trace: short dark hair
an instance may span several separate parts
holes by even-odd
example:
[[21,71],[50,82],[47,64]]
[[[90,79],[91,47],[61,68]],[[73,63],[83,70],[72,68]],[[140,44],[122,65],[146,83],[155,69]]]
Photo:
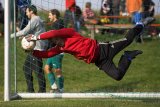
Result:
[[51,9],[50,11],[52,15],[56,15],[57,19],[60,17],[60,12],[56,9]]
[[87,7],[85,8],[91,8],[91,4],[92,6],[91,2],[86,2],[85,6]]
[[37,12],[37,10],[36,6],[32,5],[30,5],[26,7],[30,10],[28,11],[33,11],[33,12],[36,16]]

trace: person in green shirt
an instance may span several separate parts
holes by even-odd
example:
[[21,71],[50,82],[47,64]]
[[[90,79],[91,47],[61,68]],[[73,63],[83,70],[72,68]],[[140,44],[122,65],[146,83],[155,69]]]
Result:
[[[44,67],[45,74],[46,72],[47,74],[48,78],[51,88],[50,92],[52,93],[53,92],[63,92],[64,83],[64,79],[62,73],[62,61],[64,54],[62,53],[60,54],[59,54],[53,57],[47,59],[46,63]],[[53,9],[51,10],[50,10],[48,18],[50,19],[50,22],[52,22],[52,26],[51,24],[52,30],[56,30],[64,28],[64,24],[62,19],[60,19],[60,13],[57,9]],[[52,48],[54,44],[55,45],[54,43],[50,42],[49,41],[50,46],[49,44],[49,49],[51,46]],[[56,74],[56,78],[55,76]]]

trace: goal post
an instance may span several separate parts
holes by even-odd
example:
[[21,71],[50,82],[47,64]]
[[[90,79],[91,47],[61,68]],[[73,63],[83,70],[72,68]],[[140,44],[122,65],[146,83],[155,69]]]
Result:
[[38,99],[41,98],[84,98],[84,99],[88,98],[92,99],[93,98],[115,98],[122,99],[120,98],[132,99],[136,98],[137,99],[156,99],[160,98],[160,94],[159,92],[155,93],[157,92],[130,92],[126,93],[128,92],[124,93],[110,93],[104,92],[106,93],[100,92],[102,93],[17,93],[11,96],[11,99],[23,98],[27,99],[34,98]]
[[[129,88],[125,86],[121,87],[125,89],[114,90],[113,88],[118,88],[122,86],[117,87],[114,85],[113,86],[105,79],[100,80],[99,78],[104,78],[103,73],[102,73],[92,66],[87,66],[82,67],[83,63],[79,63],[77,62],[69,56],[66,55],[66,59],[64,59],[65,67],[63,68],[64,72],[63,71],[65,78],[65,83],[66,87],[63,88],[67,90],[62,93],[49,93],[50,88],[48,80],[46,75],[45,74],[46,82],[46,89],[47,89],[46,93],[38,93],[38,80],[36,75],[34,71],[31,75],[33,74],[33,82],[35,90],[35,93],[30,93],[26,92],[26,86],[27,88],[26,82],[29,82],[27,81],[26,81],[23,69],[25,60],[26,60],[27,54],[21,48],[21,40],[15,39],[17,38],[11,39],[10,38],[10,34],[12,33],[16,33],[16,28],[17,24],[16,15],[17,10],[15,10],[16,4],[15,0],[5,0],[5,32],[4,41],[5,39],[4,46],[4,81],[4,101],[9,101],[13,99],[24,98],[28,99],[29,98],[37,98],[35,99],[42,98],[138,98],[136,99],[146,98],[153,99],[160,98],[160,91],[155,90],[155,91],[150,90],[144,91],[140,89],[134,90],[134,83],[128,83],[124,80],[121,84],[122,85],[126,85],[131,84],[131,85],[133,89],[126,89],[124,88]],[[60,14],[64,14],[65,8],[65,0],[31,0],[31,4],[35,5],[38,9],[38,12],[40,16],[44,21],[46,29],[47,31],[48,29],[48,24],[46,24],[48,16],[48,12],[49,10],[55,8],[57,9],[62,13]],[[90,1],[93,5],[93,6],[96,11],[99,11],[99,7],[101,3],[101,0],[97,0],[98,4],[95,0]],[[83,9],[87,0],[76,0],[77,4]],[[95,84],[92,82],[97,82],[98,80],[97,86],[92,86]],[[43,66],[45,63],[46,59],[43,59]],[[140,79],[135,82],[139,85],[138,83],[141,79]],[[80,75],[79,72],[83,73],[85,74]],[[89,77],[94,79],[89,80],[88,81]],[[117,84],[114,80],[113,84]],[[68,66],[67,65],[67,64],[73,64]],[[95,31],[95,28],[91,28],[92,30],[94,29]],[[90,32],[88,29],[86,32]],[[78,63],[78,65],[77,65],[73,63]],[[102,83],[106,81],[106,84]],[[103,86],[107,84],[109,86]],[[90,83],[87,84],[86,81]],[[86,82],[84,83],[79,83],[81,82]],[[62,20],[63,19],[63,15],[62,16]],[[76,68],[78,69],[80,70],[76,70]],[[84,71],[82,70],[86,70],[86,72]],[[99,72],[99,73],[95,73],[95,72]],[[100,74],[100,76],[96,75]],[[87,36],[88,38],[88,35],[84,35]],[[34,63],[31,64],[34,65]],[[11,15],[12,12],[12,17]],[[91,32],[94,33],[96,32]],[[83,77],[85,78],[80,78]],[[157,85],[152,85],[155,86]]]
[[9,40],[10,30],[9,31],[10,27],[10,7],[9,3],[10,5],[10,0],[5,0],[5,18],[4,16],[5,20],[5,25],[4,23],[5,27],[5,31],[4,35],[5,33],[4,39],[5,43],[4,41],[4,71],[5,69],[4,74],[4,101],[10,101],[10,77],[9,79],[10,75],[10,65],[9,61],[10,62],[9,56],[10,42],[9,44],[10,40],[9,42],[10,38]]
[[14,48],[14,53],[15,53],[13,57],[11,56],[10,51],[11,53],[10,48],[11,48],[10,37],[11,32],[15,32],[16,34],[16,20],[15,16],[16,18],[15,12],[16,14],[15,5],[16,5],[15,2],[17,1],[13,0],[11,1],[9,0],[5,0],[4,3],[5,10],[4,8],[5,13],[4,17],[5,21],[4,24],[5,22],[4,26],[5,24],[4,28],[5,26],[4,35],[5,33],[4,39],[5,43],[4,41],[4,101],[10,101],[11,97],[12,97],[11,92],[11,81],[10,83],[11,79],[10,79],[11,64],[10,62],[12,57],[14,61],[15,59],[14,63],[12,63],[14,67],[14,84],[15,82],[14,87],[15,85],[14,90],[15,94],[16,92],[16,38],[14,38],[14,44],[13,42]]

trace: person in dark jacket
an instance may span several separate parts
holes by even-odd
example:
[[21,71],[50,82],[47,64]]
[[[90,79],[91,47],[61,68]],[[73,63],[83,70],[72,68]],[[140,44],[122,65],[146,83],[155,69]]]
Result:
[[16,13],[17,15],[15,16],[19,16],[17,18],[17,22],[19,19],[19,27],[18,25],[19,29],[20,30],[21,30],[27,26],[25,25],[27,25],[29,20],[26,14],[26,12],[27,6],[31,5],[31,0],[16,0],[16,8],[17,12]]
[[[113,16],[119,16],[120,14],[120,8],[121,0],[113,0],[112,3],[113,1],[112,6]],[[114,24],[117,24],[118,22],[118,18],[114,18],[113,21]]]
[[143,0],[142,3],[142,17],[143,19],[147,17],[153,17],[154,16],[155,8],[154,10],[155,3],[151,0]]
[[4,21],[4,8],[2,7],[2,3],[0,1],[0,23],[2,23],[3,25]]
[[0,24],[1,22],[0,29],[0,38],[2,36],[4,31],[3,32],[4,28],[4,8],[2,7],[2,3],[0,1]]

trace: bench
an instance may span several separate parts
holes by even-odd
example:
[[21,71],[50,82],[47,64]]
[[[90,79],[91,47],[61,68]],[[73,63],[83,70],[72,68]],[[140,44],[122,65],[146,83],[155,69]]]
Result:
[[[114,29],[112,28],[117,29],[129,29],[134,27],[134,25],[132,24],[106,24],[102,25],[90,24],[91,25],[88,24],[86,25],[85,25],[87,29],[89,29],[91,32],[91,38],[94,39],[95,35],[95,29]],[[159,27],[160,25],[160,24],[152,24],[149,26]]]
[[[90,23],[85,25],[87,29],[89,29],[91,32],[91,38],[94,39],[95,35],[95,29],[114,29],[112,28],[117,29],[129,29],[134,27],[134,25],[132,24],[108,24],[98,25],[95,23]],[[124,19],[128,19],[128,20],[132,17],[128,16],[99,16],[99,18],[113,18]],[[152,24],[149,26],[160,27],[160,24]],[[159,19],[159,16],[154,16],[158,19]]]

